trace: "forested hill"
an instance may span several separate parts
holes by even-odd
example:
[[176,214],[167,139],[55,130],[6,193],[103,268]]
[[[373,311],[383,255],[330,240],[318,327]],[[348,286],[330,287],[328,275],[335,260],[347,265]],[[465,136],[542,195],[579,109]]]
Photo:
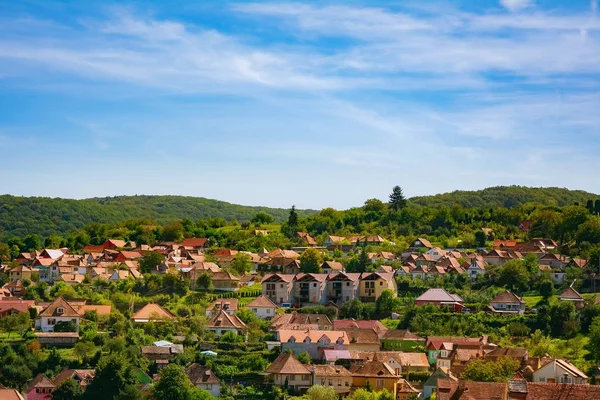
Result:
[[[274,217],[275,221],[281,222],[288,217],[289,210],[264,207],[243,206],[205,198],[178,196],[123,196],[77,200],[56,198],[34,197],[19,197],[7,195],[0,195],[0,236],[22,236],[32,233],[46,236],[52,233],[63,235],[82,228],[90,222],[114,223],[132,219],[145,218],[164,224],[180,219],[188,218],[196,222],[199,218],[220,217],[229,221],[234,218],[240,221],[248,221],[260,211],[265,211]],[[297,210],[300,216],[308,216],[317,212],[310,210]]]
[[498,207],[513,208],[518,207],[526,203],[537,203],[550,206],[561,206],[572,205],[576,203],[583,205],[590,199],[597,200],[600,196],[584,191],[553,187],[547,188],[537,188],[518,186],[498,186],[476,191],[458,191],[430,196],[413,197],[409,201],[410,203],[427,207],[437,208],[441,206],[447,206],[451,207],[457,204],[467,208],[489,208]]

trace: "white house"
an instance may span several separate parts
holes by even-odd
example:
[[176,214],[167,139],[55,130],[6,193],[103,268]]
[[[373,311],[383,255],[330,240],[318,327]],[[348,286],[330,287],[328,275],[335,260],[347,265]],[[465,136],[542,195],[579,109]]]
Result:
[[61,297],[58,297],[45,309],[40,313],[36,321],[36,327],[42,330],[42,332],[53,332],[57,323],[62,322],[73,322],[75,325],[78,332],[79,330],[79,324],[81,316],[77,312],[68,302]]
[[468,276],[473,279],[477,278],[478,276],[486,273],[486,269],[485,262],[482,258],[476,257],[477,258],[473,258],[469,266],[466,271],[467,271]]
[[210,392],[212,396],[217,398],[220,397],[221,386],[220,382],[213,372],[208,368],[197,363],[193,363],[186,369],[186,373],[193,384],[198,388]]
[[322,350],[328,349],[339,350],[347,350],[350,343],[347,333],[343,331],[300,330],[282,330],[277,331],[281,345],[281,350],[284,354],[286,350],[290,350],[296,354],[300,354],[307,351],[314,360],[322,359]]
[[550,362],[539,369],[533,372],[533,382],[556,383],[583,384],[588,384],[588,378],[585,374],[572,364],[562,359],[555,359]]
[[291,303],[291,296],[293,285],[294,276],[285,274],[271,274],[264,277],[261,282],[262,288],[262,293],[268,298],[276,304]]
[[446,255],[446,251],[441,249],[438,247],[434,247],[425,252],[424,254],[428,255],[432,260],[437,262],[439,259]]
[[274,317],[276,313],[277,306],[273,302],[263,295],[261,295],[245,306],[259,318],[264,319],[269,319]]
[[500,293],[490,302],[490,307],[496,312],[511,314],[523,314],[525,310],[525,302],[519,296],[507,290]]
[[329,301],[341,304],[341,303],[351,301],[358,296],[359,290],[359,285],[360,273],[339,273],[334,275],[330,275],[327,279],[326,286],[327,297]]
[[311,273],[296,276],[293,284],[294,288],[294,299],[301,304],[324,304],[328,301],[325,295],[326,282],[327,274],[315,274]]
[[248,330],[248,328],[244,322],[235,315],[228,315],[225,311],[221,310],[214,315],[214,317],[208,322],[208,330],[217,334],[218,335],[224,334],[230,331],[242,336],[246,334]]

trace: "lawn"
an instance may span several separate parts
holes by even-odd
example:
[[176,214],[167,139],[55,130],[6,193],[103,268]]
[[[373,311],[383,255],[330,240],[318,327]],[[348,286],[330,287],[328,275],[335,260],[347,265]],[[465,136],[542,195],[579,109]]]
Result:
[[542,296],[523,296],[523,298],[522,298],[526,305],[526,308],[531,309],[529,308],[534,308],[537,304],[542,298]]

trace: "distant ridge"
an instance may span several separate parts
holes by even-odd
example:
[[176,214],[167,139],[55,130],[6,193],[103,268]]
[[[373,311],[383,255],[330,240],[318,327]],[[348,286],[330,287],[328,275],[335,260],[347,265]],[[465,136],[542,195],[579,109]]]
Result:
[[[259,211],[264,211],[272,215],[277,222],[281,222],[288,218],[289,209],[235,205],[227,202],[198,197],[151,195],[104,197],[78,200],[42,197],[23,197],[8,195],[0,195],[0,238],[14,235],[23,236],[34,232],[44,237],[52,233],[67,234],[79,229],[92,222],[109,223],[121,222],[126,220],[144,218],[152,219],[161,224],[166,224],[175,220],[186,218],[196,221],[200,218],[219,217],[229,221],[234,218],[241,222],[251,220]],[[318,212],[313,210],[298,210],[299,216],[306,216]]]
[[600,198],[599,195],[580,190],[573,190],[555,187],[544,188],[517,186],[497,186],[475,191],[457,191],[429,196],[424,196],[414,197],[409,200],[411,204],[429,207],[435,207],[459,205],[466,208],[487,208],[498,207],[513,208],[518,207],[526,203],[537,203],[550,206],[561,206],[572,205],[576,203],[583,205],[590,199],[594,200]]

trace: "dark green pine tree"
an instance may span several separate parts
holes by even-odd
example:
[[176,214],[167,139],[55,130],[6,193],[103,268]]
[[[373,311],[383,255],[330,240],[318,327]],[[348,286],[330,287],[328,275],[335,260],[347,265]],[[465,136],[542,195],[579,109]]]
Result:
[[587,199],[586,207],[590,213],[594,214],[594,201],[590,199],[588,201]]
[[600,199],[596,199],[594,205],[594,213],[598,215],[600,215]]
[[389,207],[393,210],[397,211],[401,210],[406,207],[407,203],[407,201],[403,194],[403,192],[400,186],[395,186],[392,192],[389,197]]

